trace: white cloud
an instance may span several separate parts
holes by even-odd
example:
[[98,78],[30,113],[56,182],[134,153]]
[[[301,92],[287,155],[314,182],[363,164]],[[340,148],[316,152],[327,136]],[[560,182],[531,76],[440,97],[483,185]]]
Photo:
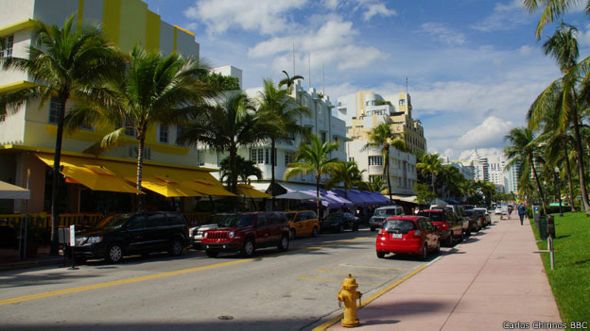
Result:
[[476,151],[479,156],[488,158],[488,162],[497,162],[501,159],[506,159],[503,157],[503,153],[502,149],[498,148],[478,148],[476,149],[469,149],[465,150],[459,154],[457,160],[466,160],[464,161],[470,160],[472,154]]
[[459,138],[457,142],[457,147],[462,148],[482,148],[497,147],[503,145],[504,141],[504,137],[514,125],[512,121],[508,120],[505,120],[495,116],[489,116],[481,124],[468,131]]
[[255,59],[273,57],[273,68],[278,71],[291,67],[293,56],[291,52],[294,44],[297,54],[297,62],[308,64],[307,54],[311,55],[312,70],[325,65],[335,66],[340,70],[363,68],[378,59],[387,57],[381,51],[373,47],[356,45],[355,40],[359,32],[354,29],[352,22],[342,20],[337,17],[331,17],[318,29],[310,29],[305,32],[301,31],[297,34],[272,38],[261,42],[249,49],[248,56]]
[[455,46],[463,45],[465,42],[465,35],[452,29],[441,23],[432,22],[428,22],[421,25],[421,30],[426,33],[430,35],[437,40],[443,43],[448,45]]
[[394,16],[398,14],[395,10],[387,8],[385,4],[376,2],[374,3],[370,3],[366,5],[366,10],[363,14],[363,17],[364,21],[368,21],[375,16],[379,15],[385,17]]
[[492,13],[482,21],[472,26],[473,29],[485,32],[490,32],[511,30],[519,26],[527,23],[535,19],[534,15],[530,15],[522,4],[522,0],[512,0],[505,3],[498,3],[496,4]]
[[202,0],[197,2],[192,6],[185,10],[184,14],[187,18],[201,21],[206,25],[209,32],[214,33],[222,33],[233,27],[238,27],[245,30],[258,32],[264,34],[274,34],[278,32],[284,31],[291,25],[287,13],[292,10],[302,8],[307,2],[307,0],[257,0],[255,5],[247,1],[221,0]]
[[533,54],[534,48],[528,45],[524,45],[520,47],[518,51],[519,51],[519,54],[526,56]]

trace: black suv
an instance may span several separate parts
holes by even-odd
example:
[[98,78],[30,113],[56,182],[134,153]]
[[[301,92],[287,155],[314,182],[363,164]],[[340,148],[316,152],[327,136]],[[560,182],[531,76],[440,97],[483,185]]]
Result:
[[329,214],[326,218],[321,220],[320,227],[322,231],[331,230],[337,232],[341,232],[345,229],[350,229],[353,231],[358,231],[360,220],[359,218],[348,212],[337,212]]
[[107,262],[118,263],[124,255],[137,253],[144,254],[155,252],[168,251],[171,256],[180,256],[189,243],[187,222],[182,214],[173,212],[146,212],[144,213],[122,214],[110,216],[102,220],[91,229],[76,234],[76,240],[75,255],[77,259],[84,260],[88,258],[105,258]]

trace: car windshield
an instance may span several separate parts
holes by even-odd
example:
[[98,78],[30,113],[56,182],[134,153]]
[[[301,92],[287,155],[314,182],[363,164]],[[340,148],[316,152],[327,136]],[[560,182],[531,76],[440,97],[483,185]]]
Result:
[[95,227],[97,229],[103,230],[104,229],[118,229],[122,227],[125,223],[132,216],[129,214],[123,214],[121,215],[115,215],[105,218],[98,223]]
[[398,231],[404,233],[406,233],[411,230],[415,229],[415,225],[414,223],[410,221],[400,220],[390,220],[392,221],[387,221],[384,226],[385,231]]
[[217,223],[221,227],[243,227],[252,225],[254,222],[254,215],[243,215],[232,214],[228,215],[223,215],[222,219]]
[[445,218],[443,213],[425,212],[419,212],[418,214],[419,216],[423,216],[428,218],[432,221],[441,221],[445,220]]
[[290,213],[286,213],[287,220],[292,221],[296,220],[295,219],[295,217],[296,213],[292,212],[288,212]]
[[395,209],[391,208],[386,208],[388,209],[379,209],[375,210],[374,215],[376,216],[380,216],[395,215]]

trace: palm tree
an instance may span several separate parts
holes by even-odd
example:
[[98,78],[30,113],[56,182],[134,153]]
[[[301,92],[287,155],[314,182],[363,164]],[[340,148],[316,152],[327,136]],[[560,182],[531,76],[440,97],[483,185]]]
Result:
[[234,193],[237,193],[238,167],[238,148],[259,142],[265,138],[264,132],[260,127],[259,118],[252,101],[244,93],[228,94],[216,105],[211,106],[205,111],[198,116],[184,129],[179,141],[189,143],[195,144],[199,142],[206,144],[218,152],[228,152],[229,171],[228,178],[228,189]]
[[[546,24],[554,22],[558,18],[560,17],[572,7],[580,3],[580,0],[523,0],[524,5],[531,13],[534,12],[543,6],[542,13],[536,28],[535,34],[538,40],[540,38],[542,31]],[[590,0],[588,0],[586,6],[586,12],[590,14]]]
[[94,107],[82,108],[73,111],[68,118],[68,127],[77,127],[82,123],[104,123],[116,129],[105,136],[100,143],[89,149],[106,149],[121,143],[121,138],[127,129],[132,129],[137,142],[137,159],[136,186],[138,201],[138,210],[143,210],[142,178],[144,153],[146,137],[149,128],[158,123],[163,126],[184,123],[198,110],[205,98],[215,95],[200,79],[208,75],[208,67],[193,59],[183,59],[180,55],[174,54],[163,56],[157,53],[135,48],[130,53],[127,65],[117,78],[107,82],[97,89],[90,89],[89,94],[94,96]]
[[287,71],[283,70],[282,73],[287,77],[279,81],[279,87],[287,86],[286,87],[289,94],[291,93],[295,83],[298,80],[303,80],[304,78],[303,76],[299,75],[295,75],[292,77],[289,75]]
[[300,145],[295,157],[296,163],[290,163],[284,175],[286,180],[294,176],[302,174],[305,175],[312,173],[314,174],[316,184],[317,216],[321,215],[320,210],[321,203],[320,192],[321,177],[325,174],[327,174],[334,170],[337,166],[339,161],[337,159],[329,157],[330,153],[338,149],[338,144],[333,142],[328,142],[322,143],[320,139],[315,135],[311,135],[309,138],[309,142],[304,142]]
[[512,167],[518,164],[521,168],[520,183],[528,181],[529,172],[523,169],[531,169],[536,183],[544,214],[548,216],[544,193],[537,172],[535,163],[537,150],[537,141],[535,141],[533,133],[529,128],[513,128],[508,135],[504,136],[507,143],[504,148],[504,153],[508,160],[507,167]]
[[27,73],[38,85],[1,97],[2,102],[6,104],[17,104],[25,99],[40,98],[42,107],[50,100],[57,105],[57,130],[54,154],[53,173],[51,196],[51,254],[57,254],[58,242],[57,228],[59,213],[57,206],[59,191],[60,165],[66,105],[72,98],[80,102],[84,101],[84,93],[87,89],[98,85],[105,79],[113,76],[116,71],[120,69],[118,55],[103,37],[102,33],[98,28],[85,26],[77,27],[74,23],[73,15],[64,21],[63,27],[45,24],[39,21],[33,21],[33,35],[37,36],[34,43],[29,49],[29,57],[23,58],[7,57],[0,59],[3,68],[23,71]]
[[260,92],[258,100],[259,107],[258,108],[261,125],[268,138],[270,138],[271,146],[271,192],[274,198],[275,186],[276,148],[277,141],[291,139],[295,133],[303,133],[304,129],[297,122],[296,117],[304,114],[308,114],[307,108],[298,105],[289,95],[288,90],[277,88],[271,80],[264,80],[264,84],[262,92]]
[[395,148],[404,151],[407,149],[405,142],[400,136],[391,129],[392,121],[389,117],[385,117],[385,122],[380,124],[371,130],[368,134],[368,143],[363,147],[363,151],[369,148],[380,148],[381,154],[383,161],[383,171],[382,175],[387,181],[388,194],[391,202],[393,202],[391,181],[390,174],[390,154],[391,148]]
[[330,170],[330,178],[326,184],[327,187],[333,187],[340,183],[344,185],[345,198],[348,198],[348,191],[354,187],[358,187],[362,182],[362,174],[367,171],[362,169],[362,171],[358,168],[358,164],[354,161],[346,161],[344,162],[338,162],[334,169]]
[[[244,183],[248,182],[249,177],[254,176],[259,180],[263,178],[262,171],[257,167],[255,162],[251,160],[245,160],[242,156],[238,155],[236,158],[236,168],[237,172],[236,177]],[[230,161],[229,157],[225,157],[220,163],[220,170],[221,174],[220,179],[222,182],[224,179],[232,177],[232,171],[235,170],[230,167]]]
[[[584,70],[586,59],[581,66],[577,66],[577,59],[579,54],[576,36],[577,29],[569,25],[562,23],[554,35],[545,42],[543,46],[545,53],[555,58],[559,66],[563,76],[549,85],[537,98],[531,107],[527,115],[530,128],[534,130],[544,123],[557,122],[559,132],[564,134],[571,125],[573,129],[574,145],[578,162],[578,175],[580,183],[580,191],[585,212],[590,215],[590,206],[586,184],[584,155],[584,150],[580,130],[579,100],[585,98],[579,96],[576,87],[580,74],[588,74],[588,70]],[[581,95],[584,96],[584,90]]]
[[420,172],[425,176],[429,176],[431,180],[431,184],[432,192],[436,194],[436,178],[439,174],[441,172],[442,166],[439,155],[437,154],[424,154],[421,159],[416,165],[416,169]]

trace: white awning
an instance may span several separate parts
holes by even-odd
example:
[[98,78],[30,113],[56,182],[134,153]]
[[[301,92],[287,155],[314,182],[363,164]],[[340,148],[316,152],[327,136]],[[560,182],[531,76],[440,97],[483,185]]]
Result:
[[0,199],[19,199],[28,200],[30,197],[30,190],[15,185],[0,181]]

